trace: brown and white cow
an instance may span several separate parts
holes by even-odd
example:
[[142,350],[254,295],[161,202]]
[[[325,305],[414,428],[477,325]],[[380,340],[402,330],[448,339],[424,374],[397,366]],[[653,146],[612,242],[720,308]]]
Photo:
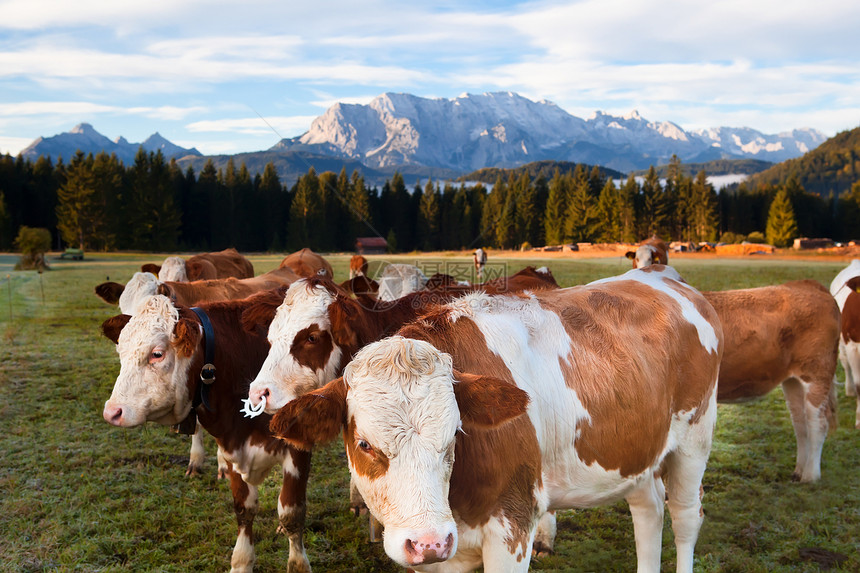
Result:
[[167,257],[162,265],[148,264],[141,267],[142,272],[151,272],[159,277],[163,281],[179,281],[183,282],[233,277],[241,279],[254,277],[254,269],[251,262],[233,248],[229,248],[222,251],[199,254],[185,259],[178,257]]
[[668,265],[668,248],[665,242],[656,236],[652,237],[642,242],[639,246],[636,251],[627,251],[625,256],[633,261],[633,268],[643,268],[653,264],[659,264]]
[[[137,427],[150,421],[165,425],[181,423],[193,409],[204,428],[216,439],[229,465],[232,497],[239,530],[231,561],[233,572],[251,572],[255,560],[253,522],[258,510],[258,487],[276,465],[281,466],[283,479],[278,502],[279,530],[285,531],[290,541],[288,571],[311,571],[303,546],[306,483],[310,466],[310,454],[291,448],[284,442],[273,437],[268,428],[269,416],[248,419],[240,411],[250,381],[264,360],[268,347],[264,329],[243,329],[240,316],[256,299],[199,304],[211,323],[214,336],[207,340],[201,318],[188,308],[175,306],[166,296],[154,295],[135,316],[118,315],[103,323],[104,334],[116,343],[121,366],[111,397],[105,404],[103,416],[112,426]],[[213,346],[211,362],[215,367],[215,380],[204,391],[201,376],[207,349]],[[278,292],[273,295],[280,301],[284,292]],[[257,298],[273,296],[262,292]]]
[[113,282],[102,283],[95,288],[96,294],[106,302],[119,305],[120,311],[125,314],[136,314],[137,310],[151,295],[160,294],[168,297],[179,305],[190,306],[203,301],[210,302],[245,298],[259,292],[290,284],[301,278],[290,267],[281,267],[251,278],[245,279],[229,278],[187,282],[160,281],[150,273],[136,273],[126,285]]
[[325,258],[308,248],[304,248],[285,257],[279,265],[280,268],[287,268],[291,269],[300,277],[308,278],[318,276],[326,278],[333,279],[334,275],[332,266]]
[[823,445],[829,429],[835,429],[837,423],[834,380],[840,328],[840,317],[838,307],[829,292],[815,280],[803,280],[772,286],[739,290],[702,293],[715,309],[722,324],[725,338],[725,350],[720,370],[717,398],[719,402],[741,402],[764,396],[781,383],[794,428],[797,442],[796,465],[792,478],[804,482],[812,482],[820,479],[820,463]]
[[[677,549],[679,571],[692,571],[693,551],[701,521],[700,484],[709,454],[716,414],[716,384],[723,347],[722,330],[712,306],[669,267],[655,266],[584,286],[512,295],[469,294],[450,302],[400,330],[402,337],[425,341],[453,357],[453,367],[467,374],[495,378],[526,391],[531,401],[527,411],[541,450],[549,509],[595,506],[624,498],[632,509],[640,571],[659,571],[665,478]],[[468,554],[480,551],[469,531],[461,530],[451,544],[444,535],[453,490],[421,489],[441,476],[424,476],[422,459],[442,457],[453,442],[428,446],[415,431],[402,433],[397,472],[381,482],[357,466],[355,455],[349,458],[352,471],[364,475],[362,495],[387,532],[422,528],[422,534],[410,533],[409,541],[435,537],[437,561],[446,550],[450,559],[455,544]],[[328,328],[325,292],[292,308],[301,308],[312,326],[287,325],[277,315],[269,330],[270,354],[252,386],[251,401],[256,404],[266,388],[266,411],[274,411],[314,386],[314,379],[333,374],[343,354],[323,351],[335,345],[320,333]],[[375,427],[354,427],[355,447],[366,451],[395,441],[399,428],[379,417]],[[418,559],[402,536],[384,545],[392,558],[400,563],[416,563]],[[307,349],[322,344],[316,360],[303,365],[290,356],[296,339]],[[387,499],[375,485],[397,481],[412,497]],[[356,418],[323,420],[295,418],[295,424],[342,424]],[[397,522],[402,515],[427,515],[423,524]],[[530,556],[511,545],[511,554],[527,564]],[[422,511],[429,499],[441,503],[431,512]],[[301,293],[301,282],[287,292]],[[279,434],[289,422],[281,417]]]
[[860,275],[846,281],[844,290],[848,291],[842,309],[842,318],[840,344],[841,356],[844,360],[846,376],[846,395],[856,395],[855,428],[860,430],[860,392],[858,376],[860,372]]
[[379,289],[377,295],[380,300],[385,301],[392,301],[407,295],[407,294],[424,289],[428,279],[421,269],[414,265],[397,263],[393,263],[386,266],[378,278]]
[[375,515],[385,515],[384,549],[401,565],[420,571],[468,571],[483,566],[485,571],[527,571],[537,520],[546,509],[547,499],[541,472],[541,456],[535,429],[527,415],[528,394],[514,385],[497,379],[453,372],[451,356],[439,352],[427,342],[396,336],[365,346],[347,366],[343,377],[286,405],[271,421],[272,433],[308,451],[317,443],[332,441],[342,429],[352,477]]
[[369,264],[367,259],[361,255],[353,255],[350,260],[350,265],[349,278],[352,279],[358,276],[368,277],[368,268]]
[[[860,277],[860,259],[853,259],[850,264],[839,272],[830,284],[830,292],[837,302],[841,313],[843,312],[846,301],[852,290],[846,285],[851,278]],[[860,360],[848,360],[846,343],[844,336],[840,338],[839,351],[839,358],[845,374],[845,392],[848,397],[858,395],[857,387],[860,382],[860,370],[856,371],[854,369],[860,366]],[[858,408],[860,408],[860,398],[858,398]],[[860,413],[856,421],[860,423]]]

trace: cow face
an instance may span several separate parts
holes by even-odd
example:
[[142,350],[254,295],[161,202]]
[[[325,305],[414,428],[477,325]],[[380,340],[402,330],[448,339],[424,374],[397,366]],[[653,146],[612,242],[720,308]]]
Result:
[[451,357],[426,342],[395,336],[364,347],[345,368],[344,377],[289,403],[275,415],[271,423],[272,433],[300,448],[308,449],[316,443],[332,440],[341,427],[352,478],[371,512],[384,525],[384,547],[388,556],[406,568],[447,560],[456,553],[458,541],[457,530],[449,502],[449,491],[454,463],[456,434],[462,423],[467,427],[494,427],[526,412],[528,401],[526,393],[497,379],[454,373]]
[[103,330],[107,336],[116,342],[121,368],[110,398],[105,404],[103,415],[106,421],[116,426],[129,427],[139,426],[148,421],[169,425],[178,423],[188,415],[191,407],[190,392],[186,381],[194,352],[202,336],[198,324],[186,319],[180,319],[177,310],[166,297],[158,295],[149,298],[138,313],[130,318],[124,315],[110,319],[104,323]]
[[189,279],[186,270],[186,264],[185,260],[179,257],[167,257],[162,266],[158,275],[159,280],[163,281],[184,282],[188,282]]
[[266,413],[273,413],[289,401],[323,385],[334,377],[341,366],[342,348],[338,345],[332,332],[330,316],[328,310],[337,297],[322,285],[301,279],[290,286],[269,328],[268,335],[270,350],[257,376],[249,388],[249,398],[254,406],[259,404],[262,397],[266,398]]
[[633,268],[643,268],[659,262],[659,261],[655,259],[656,255],[656,249],[650,245],[641,245],[635,252],[631,251],[628,251],[625,256],[633,261]]

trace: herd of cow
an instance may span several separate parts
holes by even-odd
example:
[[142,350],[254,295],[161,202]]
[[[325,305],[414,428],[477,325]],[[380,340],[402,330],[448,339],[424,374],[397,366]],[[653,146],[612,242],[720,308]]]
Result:
[[671,514],[679,571],[692,572],[694,547],[702,521],[701,488],[717,414],[716,403],[760,398],[781,383],[798,443],[793,478],[806,483],[819,480],[823,441],[835,425],[835,377],[837,356],[843,360],[848,394],[860,394],[860,261],[855,260],[834,279],[830,292],[813,280],[742,290],[699,293],[667,265],[666,245],[652,239],[630,255],[634,269],[622,275],[562,290],[548,269],[528,267],[511,276],[475,285],[463,284],[444,274],[427,277],[410,265],[389,265],[375,280],[369,276],[365,257],[352,257],[349,280],[336,285],[330,263],[307,248],[286,257],[276,270],[256,276],[250,261],[232,249],[145,267],[126,284],[102,283],[95,292],[123,313],[104,321],[102,332],[115,343],[122,367],[102,415],[112,425],[132,428],[150,421],[194,432],[188,474],[202,470],[201,425],[218,443],[219,475],[229,477],[238,527],[231,563],[232,571],[251,571],[255,562],[253,524],[258,508],[257,488],[277,464],[284,475],[277,506],[280,528],[289,538],[288,571],[311,571],[303,540],[306,488],[313,446],[343,437],[352,483],[351,507],[368,509],[384,530],[383,545],[391,560],[416,571],[526,571],[533,553],[552,552],[556,510],[589,507],[625,498],[632,512],[639,572],[660,570],[664,504]]

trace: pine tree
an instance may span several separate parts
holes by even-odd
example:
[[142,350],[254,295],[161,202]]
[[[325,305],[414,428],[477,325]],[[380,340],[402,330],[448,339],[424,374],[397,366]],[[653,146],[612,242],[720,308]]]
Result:
[[595,210],[596,221],[595,230],[595,240],[602,242],[615,242],[620,241],[622,233],[622,221],[620,205],[620,197],[619,192],[611,178],[607,180],[600,193]]
[[777,247],[787,247],[792,243],[793,239],[798,236],[797,225],[793,208],[785,187],[781,187],[774,198],[769,210],[766,228],[767,242]]
[[567,208],[567,198],[569,190],[569,182],[566,176],[562,176],[557,168],[549,184],[549,191],[546,206],[544,213],[544,221],[545,243],[548,245],[560,245],[564,240],[564,228],[565,216]]
[[640,188],[634,176],[631,173],[619,192],[619,206],[621,221],[621,241],[628,243],[635,243],[638,239],[638,234],[637,230],[639,225],[637,215],[637,204],[640,191]]
[[713,186],[707,182],[706,172],[701,170],[691,185],[689,217],[692,234],[687,237],[697,242],[706,241],[712,242],[716,240],[718,231],[717,197]]
[[592,197],[588,180],[584,178],[575,178],[575,183],[569,200],[565,223],[565,241],[578,242],[589,242],[594,240],[598,223],[595,202]]
[[428,179],[420,199],[418,218],[418,245],[425,251],[429,251],[438,250],[439,246],[440,214],[441,216],[441,196],[438,189],[434,187],[432,180]]
[[312,166],[307,173],[299,179],[296,185],[296,190],[291,202],[288,230],[288,245],[291,250],[297,250],[307,247],[319,250],[317,245],[323,214],[319,194],[319,180]]
[[57,209],[58,229],[64,242],[68,245],[73,245],[78,248],[87,249],[94,245],[94,228],[98,219],[104,215],[98,211],[98,204],[95,198],[95,185],[92,171],[93,159],[92,154],[85,156],[82,151],[78,151],[72,159],[66,171],[66,179],[58,191],[58,204]]

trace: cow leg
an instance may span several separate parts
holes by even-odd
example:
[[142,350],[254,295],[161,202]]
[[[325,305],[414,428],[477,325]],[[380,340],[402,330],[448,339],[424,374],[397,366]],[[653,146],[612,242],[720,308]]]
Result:
[[192,440],[189,458],[189,464],[185,476],[196,476],[201,475],[205,456],[205,452],[203,442],[203,436],[205,431],[202,426],[198,422],[194,434],[192,434]]
[[216,457],[218,466],[217,479],[226,479],[230,472],[225,456],[223,451],[219,445],[217,448]]
[[[483,565],[483,571],[488,572],[502,571],[511,573],[528,571],[535,537],[537,522],[533,521],[529,535],[529,540],[525,547],[517,543],[512,547],[510,543],[510,532],[506,524],[499,523],[498,518],[494,518],[482,528],[484,533],[481,554]],[[461,563],[466,566],[456,570],[465,572],[473,571],[481,565],[467,562]]]
[[371,542],[377,543],[383,541],[383,526],[369,511],[360,493],[350,477],[350,499],[349,503],[351,511],[357,516],[368,515],[369,537]]
[[849,359],[849,353],[845,342],[844,342],[840,336],[839,347],[839,360],[843,367],[845,375],[845,392],[846,396],[857,396],[856,385],[854,377],[854,370],[852,367],[852,360]]
[[665,467],[666,484],[668,493],[668,506],[671,517],[677,556],[677,572],[692,573],[695,546],[703,519],[703,514],[701,501],[703,492],[701,484],[709,453],[704,451],[700,455],[677,452],[673,452],[667,459]]
[[846,373],[845,393],[849,396],[856,396],[857,400],[855,419],[855,428],[860,430],[860,393],[858,387],[860,381],[854,378],[855,373],[860,374],[860,343],[852,342],[846,345],[840,341],[840,359],[843,356],[842,350],[845,346],[844,359],[843,365]]
[[283,482],[278,501],[279,526],[278,531],[286,534],[289,540],[289,555],[287,569],[288,573],[311,573],[311,568],[303,544],[303,535],[306,513],[306,491],[311,462],[311,453],[290,449],[283,465]]
[[817,481],[820,477],[820,460],[824,441],[827,435],[828,425],[825,410],[828,406],[826,395],[822,403],[816,405],[810,402],[809,397],[810,383],[791,377],[782,384],[786,402],[789,409],[797,440],[797,452],[795,469],[792,476],[793,480],[807,483]]
[[538,523],[537,529],[533,546],[533,554],[538,557],[552,555],[554,547],[554,541],[557,532],[557,528],[555,511],[547,511],[541,517]]
[[636,550],[638,567],[637,573],[659,573],[660,569],[665,491],[662,481],[652,475],[645,479],[626,497],[633,519]]
[[253,534],[253,521],[258,509],[258,499],[257,486],[245,482],[239,473],[231,468],[230,474],[231,490],[233,497],[234,509],[238,525],[237,541],[231,559],[231,573],[251,573],[255,562],[255,556]]

